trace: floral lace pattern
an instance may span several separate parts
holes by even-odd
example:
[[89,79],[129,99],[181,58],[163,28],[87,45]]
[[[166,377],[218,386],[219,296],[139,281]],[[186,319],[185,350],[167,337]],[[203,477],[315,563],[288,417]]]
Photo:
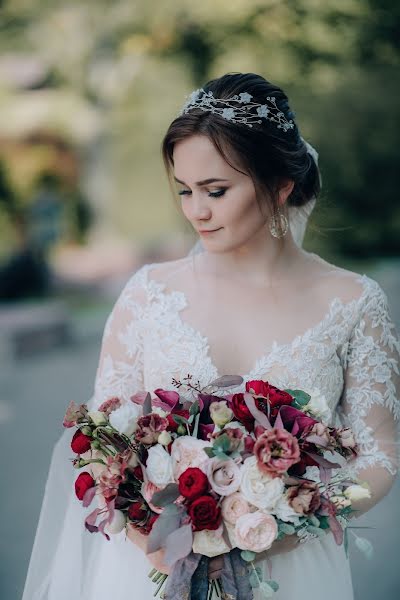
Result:
[[[386,294],[376,281],[365,275],[361,275],[356,279],[361,285],[361,295],[347,302],[338,297],[332,299],[327,312],[320,322],[294,338],[291,342],[282,344],[274,341],[263,356],[259,357],[249,372],[242,375],[245,380],[266,379],[278,387],[298,387],[307,391],[317,390],[325,396],[334,416],[334,421],[344,422],[353,428],[360,446],[360,453],[355,469],[360,469],[375,465],[386,469],[392,474],[396,473],[398,439],[396,428],[400,415],[400,378],[399,373],[400,343],[389,312]],[[221,375],[210,357],[210,345],[208,339],[183,319],[180,314],[188,302],[184,293],[178,290],[166,291],[166,284],[150,277],[152,264],[146,264],[131,277],[121,294],[106,324],[92,405],[96,406],[109,397],[118,396],[125,401],[138,389],[152,391],[158,387],[173,389],[172,378],[182,379],[189,374],[203,387]],[[226,391],[231,392],[243,391],[244,384]]]

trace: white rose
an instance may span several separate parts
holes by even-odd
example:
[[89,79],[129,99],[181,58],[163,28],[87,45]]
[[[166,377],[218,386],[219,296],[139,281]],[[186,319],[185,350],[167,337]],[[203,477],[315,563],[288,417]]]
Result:
[[212,446],[210,442],[201,440],[190,436],[181,436],[174,441],[171,448],[171,455],[173,467],[173,473],[176,480],[178,480],[179,476],[189,467],[196,467],[201,469],[205,474],[207,467],[207,463],[209,459],[207,455],[204,451],[204,448]]
[[124,404],[110,413],[109,420],[111,425],[121,433],[130,436],[137,430],[137,421],[140,416],[142,416],[142,407],[132,402],[124,403]]
[[355,502],[361,500],[370,498],[371,496],[370,490],[362,485],[355,484],[350,486],[344,491],[344,495],[352,502]]
[[295,512],[288,502],[285,495],[279,499],[272,512],[276,517],[283,521],[292,523],[296,526],[300,524],[299,514]]
[[160,488],[164,487],[169,483],[174,481],[172,471],[172,462],[171,457],[161,444],[157,444],[149,448],[146,468],[146,472],[149,480],[155,485]]
[[275,507],[282,495],[284,488],[284,482],[278,477],[272,477],[266,473],[262,473],[258,468],[257,464],[257,460],[255,456],[251,456],[245,460],[241,467],[242,473],[242,477],[240,489],[243,495],[249,503],[260,509],[270,510]]
[[217,530],[203,530],[194,533],[193,544],[192,549],[194,553],[198,553],[209,557],[213,557],[230,551],[229,547],[222,536],[222,527]]
[[311,412],[314,417],[321,420],[321,421],[326,424],[330,422],[332,417],[332,412],[330,408],[324,395],[319,391],[321,390],[315,388],[309,391],[305,390],[311,397],[309,402],[305,408],[306,412]]
[[105,526],[105,532],[111,534],[116,534],[121,532],[125,528],[126,522],[126,518],[123,512],[119,510],[115,510],[113,517],[111,522]]
[[107,423],[107,419],[105,413],[100,411],[94,410],[96,411],[89,411],[88,415],[97,427],[98,426],[103,425]]

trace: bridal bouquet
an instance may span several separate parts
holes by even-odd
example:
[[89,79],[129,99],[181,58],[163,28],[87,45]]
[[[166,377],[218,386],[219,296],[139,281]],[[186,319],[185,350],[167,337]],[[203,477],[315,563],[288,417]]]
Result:
[[[240,376],[223,376],[202,390],[189,374],[183,382],[173,379],[172,384],[180,391],[157,389],[153,393],[138,392],[123,404],[117,397],[107,400],[96,411],[88,411],[87,406],[70,403],[64,419],[64,427],[77,427],[70,446],[76,455],[72,462],[77,469],[85,468],[75,480],[75,492],[84,507],[88,507],[96,495],[99,505],[85,518],[85,528],[91,532],[101,532],[106,538],[131,526],[147,536],[147,554],[164,548],[166,564],[173,567],[169,576],[153,570],[150,575],[157,585],[156,596],[167,579],[163,594],[166,599],[178,598],[180,593],[206,585],[203,598],[224,593],[239,599],[252,597],[252,588],[258,588],[262,597],[269,598],[278,587],[276,581],[263,579],[261,569],[256,565],[257,555],[271,548],[275,541],[294,534],[302,541],[331,531],[338,545],[344,541],[348,516],[354,500],[369,496],[369,489],[346,476],[345,465],[356,456],[357,450],[351,429],[327,426],[330,410],[323,396],[316,391],[310,394],[298,389],[279,389],[266,381],[246,381],[244,393],[224,394],[222,390],[243,384]],[[220,580],[207,580],[207,558],[224,554],[224,566]],[[245,576],[234,578],[240,567]]]

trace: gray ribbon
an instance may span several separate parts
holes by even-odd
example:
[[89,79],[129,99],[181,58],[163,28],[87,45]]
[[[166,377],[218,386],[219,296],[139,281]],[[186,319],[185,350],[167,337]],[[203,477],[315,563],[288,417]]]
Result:
[[[209,558],[193,552],[183,559],[176,562],[167,579],[164,595],[164,600],[207,600],[208,582],[208,566]],[[252,600],[253,595],[249,580],[248,565],[241,557],[239,549],[235,548],[228,553],[224,553],[224,565],[221,575],[221,580],[223,592],[222,598],[228,600]]]

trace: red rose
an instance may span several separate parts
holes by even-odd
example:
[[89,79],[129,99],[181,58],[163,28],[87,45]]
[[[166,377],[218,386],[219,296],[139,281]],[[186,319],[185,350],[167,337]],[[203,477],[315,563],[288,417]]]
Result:
[[[293,401],[293,397],[288,393],[268,383],[261,380],[254,380],[246,382],[246,391],[255,395],[259,395],[267,399],[270,407],[270,416],[276,417],[280,407],[283,405],[291,405]],[[263,406],[264,403],[258,398],[257,407],[268,415],[267,407]],[[250,391],[254,389],[254,392]]]
[[217,530],[221,522],[221,510],[216,501],[211,495],[203,495],[193,501],[189,507],[188,512],[192,522],[193,531],[200,531],[205,529],[212,530]]
[[145,505],[140,501],[135,501],[129,506],[128,511],[128,515],[130,519],[131,520],[135,522],[139,522],[144,520],[147,516],[147,512],[148,512],[144,507]]
[[253,428],[254,422],[254,418],[251,413],[245,402],[243,393],[237,393],[233,394],[230,402],[230,406],[237,420],[243,424],[249,431]]
[[71,441],[71,447],[73,451],[78,454],[83,454],[91,448],[91,438],[83,433],[78,429],[75,433]]
[[83,498],[87,490],[91,488],[95,485],[95,481],[91,475],[87,472],[82,472],[77,478],[75,482],[75,491],[76,495],[79,500],[83,500]]
[[167,415],[168,425],[167,430],[170,431],[175,432],[179,426],[177,422],[174,420],[173,415],[178,415],[188,419],[190,415],[188,410],[183,409],[181,410],[175,410],[169,414]]
[[208,479],[204,472],[195,467],[189,467],[179,476],[179,490],[182,496],[190,500],[192,500],[204,494],[208,491]]

